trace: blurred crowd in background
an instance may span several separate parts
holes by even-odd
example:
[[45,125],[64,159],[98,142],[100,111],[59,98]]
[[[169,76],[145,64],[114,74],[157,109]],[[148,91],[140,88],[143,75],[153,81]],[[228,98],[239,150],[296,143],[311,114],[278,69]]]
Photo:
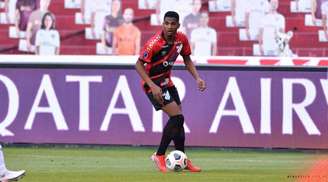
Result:
[[[296,56],[288,45],[293,38],[293,30],[286,30],[286,17],[279,10],[279,0],[172,0],[138,0],[138,7],[127,7],[123,8],[121,0],[65,0],[63,9],[74,11],[74,23],[67,20],[67,24],[85,25],[84,34],[85,40],[95,40],[96,54],[117,55],[138,55],[142,44],[144,28],[136,25],[136,12],[145,11],[150,15],[145,20],[150,26],[157,27],[161,25],[165,11],[171,10],[179,12],[181,26],[179,30],[185,33],[189,39],[194,56],[213,56],[220,55],[219,47],[222,36],[216,27],[212,27],[216,20],[210,18],[220,16],[224,18],[224,25],[227,30],[231,27],[238,30],[238,34],[233,34],[241,41],[252,42],[252,55],[271,56],[281,56],[284,49],[289,49],[290,53],[283,56]],[[56,15],[50,8],[55,1],[51,0],[2,0],[0,6],[2,10],[0,14],[0,23],[8,25],[8,38],[19,39],[18,48],[20,52],[48,55],[60,54],[61,36],[56,25]],[[301,13],[304,18],[304,26],[318,27],[318,42],[326,42],[328,38],[327,24],[328,0],[296,0],[290,2],[290,13]]]

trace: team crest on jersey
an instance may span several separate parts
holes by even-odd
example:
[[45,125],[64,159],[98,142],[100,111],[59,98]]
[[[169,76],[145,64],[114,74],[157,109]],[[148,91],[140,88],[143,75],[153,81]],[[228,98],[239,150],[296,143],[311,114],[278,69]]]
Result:
[[179,42],[176,46],[177,52],[180,53],[183,47],[184,46],[180,43]]

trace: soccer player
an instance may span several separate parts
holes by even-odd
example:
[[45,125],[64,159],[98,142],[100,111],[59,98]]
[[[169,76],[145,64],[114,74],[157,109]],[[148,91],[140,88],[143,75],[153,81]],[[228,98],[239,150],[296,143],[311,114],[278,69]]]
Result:
[[19,180],[21,177],[25,175],[25,170],[15,171],[11,171],[7,169],[5,165],[4,156],[2,151],[2,147],[0,144],[0,182],[6,182],[14,180],[15,181]]
[[[136,64],[136,69],[143,81],[144,90],[156,110],[162,110],[170,117],[164,128],[159,148],[156,153],[153,154],[151,158],[161,172],[166,172],[165,157],[165,153],[168,147],[169,143],[173,140],[176,149],[184,152],[185,146],[185,133],[183,125],[184,123],[184,116],[182,115],[181,102],[177,90],[170,77],[172,67],[179,54],[182,56],[187,69],[196,81],[197,84],[200,91],[204,91],[206,88],[205,82],[200,77],[190,57],[191,51],[186,35],[177,31],[180,25],[179,22],[179,15],[173,11],[167,11],[164,16],[164,20],[162,26],[162,31],[159,32],[150,39],[144,47]],[[200,168],[193,165],[190,160],[188,160],[186,169],[192,172],[201,172]]]

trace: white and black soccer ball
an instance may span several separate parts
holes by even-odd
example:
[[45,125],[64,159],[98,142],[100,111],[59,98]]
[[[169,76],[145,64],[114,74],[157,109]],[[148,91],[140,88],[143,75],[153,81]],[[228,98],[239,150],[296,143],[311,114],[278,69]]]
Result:
[[167,156],[165,160],[166,164],[166,166],[169,170],[177,172],[182,171],[187,165],[187,158],[186,154],[180,151],[176,150],[172,151],[167,155]]

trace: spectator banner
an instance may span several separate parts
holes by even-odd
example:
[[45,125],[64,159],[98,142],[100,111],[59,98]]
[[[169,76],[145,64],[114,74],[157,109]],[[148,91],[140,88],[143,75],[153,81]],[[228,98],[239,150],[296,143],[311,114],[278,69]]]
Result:
[[[0,136],[2,142],[27,143],[53,143],[143,145],[157,145],[160,140],[162,128],[168,118],[160,112],[155,112],[143,91],[141,87],[139,77],[132,66],[74,66],[62,67],[33,65],[25,67],[0,67]],[[199,73],[206,80],[208,89],[203,93],[198,92],[195,82],[187,71],[180,69],[173,71],[174,76],[173,80],[178,88],[182,100],[183,112],[185,117],[186,141],[188,146],[241,147],[328,148],[328,81],[326,68],[267,68],[201,67]]]

